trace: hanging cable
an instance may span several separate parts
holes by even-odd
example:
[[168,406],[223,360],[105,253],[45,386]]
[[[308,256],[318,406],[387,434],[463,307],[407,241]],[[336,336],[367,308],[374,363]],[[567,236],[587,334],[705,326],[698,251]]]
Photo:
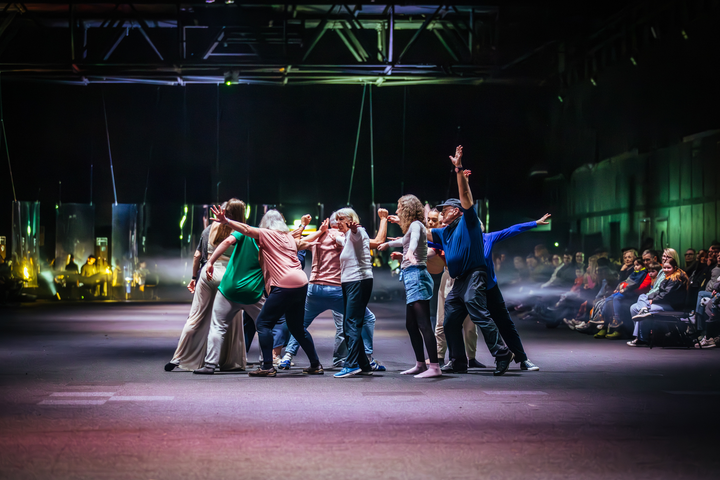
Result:
[[373,127],[373,112],[372,108],[373,104],[372,99],[372,83],[369,86],[369,105],[370,127],[370,139],[371,179],[371,202],[374,209],[375,203],[375,199],[374,192],[375,194],[374,175],[374,150]]
[[401,170],[401,196],[404,195],[404,185],[405,163],[406,137],[406,116],[407,94],[407,86],[404,86],[403,105],[403,116],[402,139],[402,147]]
[[216,84],[216,172],[217,176],[216,193],[216,204],[220,205],[219,198],[219,190],[221,182],[220,177],[219,163],[220,159],[220,95],[219,84]]
[[348,195],[347,205],[350,205],[350,200],[352,191],[356,162],[359,143],[359,140],[362,122],[363,112],[364,106],[365,96],[367,85],[363,85],[363,92],[357,132],[356,139],[356,143],[353,161],[351,173],[350,183]]
[[101,90],[103,105],[104,118],[105,120],[106,134],[108,146],[108,151],[110,163],[111,174],[113,186],[115,205],[118,205],[117,198],[117,194],[115,181],[113,164],[110,143],[109,130],[106,109],[104,90]]
[[[14,179],[10,160],[8,143],[5,126],[4,120],[3,107],[1,88],[0,89],[0,122],[2,126],[2,134],[5,144],[5,148],[12,188],[14,201],[17,202],[16,192],[14,183]],[[1,85],[1,77],[0,79],[0,87]]]

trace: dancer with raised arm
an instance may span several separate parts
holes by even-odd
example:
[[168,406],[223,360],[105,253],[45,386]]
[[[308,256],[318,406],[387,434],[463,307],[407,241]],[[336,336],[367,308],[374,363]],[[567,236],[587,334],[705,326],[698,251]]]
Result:
[[473,197],[469,187],[467,178],[463,173],[462,155],[463,151],[462,146],[457,146],[455,156],[450,157],[458,184],[460,199],[449,199],[440,205],[447,227],[440,229],[433,229],[428,232],[428,240],[441,244],[444,251],[450,277],[455,278],[454,285],[445,302],[445,314],[444,325],[453,371],[457,373],[466,373],[467,363],[461,330],[464,319],[469,314],[473,322],[479,327],[489,350],[496,360],[494,375],[502,375],[507,371],[514,355],[503,342],[498,329],[487,306],[487,264],[484,253],[484,243],[480,221],[475,210]]
[[[437,345],[430,317],[430,301],[433,295],[433,281],[427,269],[427,231],[423,206],[419,199],[413,195],[405,195],[398,200],[397,215],[404,237],[382,244],[377,248],[382,251],[395,247],[402,247],[403,253],[393,252],[391,258],[401,260],[401,276],[406,292],[406,326],[416,358],[416,366],[400,373],[406,375],[413,375],[417,378],[437,377],[442,375],[438,362]],[[428,350],[429,366],[425,362],[424,346]]]
[[[226,267],[230,267],[231,256],[234,252],[231,245],[223,246],[233,231],[230,227],[214,223],[209,228],[207,240],[198,248],[207,248],[194,258],[198,260],[205,255],[213,255],[215,264],[215,276],[205,277],[206,266],[198,271],[195,260],[193,266],[193,279],[188,288],[194,295],[190,312],[172,359],[165,367],[165,371],[171,371],[177,367],[191,370],[201,367],[206,356],[208,333],[211,327],[212,311],[217,292],[226,271]],[[242,319],[232,317],[227,320],[232,334],[227,337],[228,341],[223,350],[225,354],[221,361],[219,348],[223,346],[224,336],[218,347],[218,356],[212,370],[218,365],[223,370],[245,369],[244,339],[242,333]],[[227,217],[244,221],[245,207],[244,202],[234,198],[224,204]],[[235,335],[238,328],[241,335]]]
[[310,367],[302,370],[304,374],[319,375],[324,373],[316,352],[312,337],[303,327],[303,314],[308,282],[297,256],[298,244],[290,232],[281,214],[276,210],[270,210],[263,216],[259,227],[252,227],[243,223],[227,219],[222,211],[212,208],[219,222],[228,224],[235,230],[256,240],[259,247],[261,264],[268,296],[256,320],[259,342],[263,357],[263,365],[248,375],[255,377],[274,377],[277,373],[272,360],[273,338],[272,329],[284,314],[288,328],[305,352],[310,362]]
[[365,325],[365,312],[371,296],[373,283],[372,262],[370,250],[376,248],[385,241],[387,230],[387,210],[380,209],[378,213],[381,218],[378,234],[374,240],[370,239],[365,229],[359,225],[359,218],[356,212],[350,208],[343,208],[336,212],[338,228],[345,236],[338,236],[336,242],[343,247],[340,255],[341,273],[341,284],[344,302],[344,309],[343,330],[347,343],[348,353],[342,370],[333,376],[337,378],[343,378],[358,374],[370,376],[373,372],[373,367],[363,349],[362,331]]

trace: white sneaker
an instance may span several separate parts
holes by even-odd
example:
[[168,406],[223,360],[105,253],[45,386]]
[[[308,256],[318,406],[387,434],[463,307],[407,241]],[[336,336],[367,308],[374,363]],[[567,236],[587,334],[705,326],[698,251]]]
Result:
[[651,316],[653,314],[646,308],[644,308],[640,310],[637,315],[633,316],[632,319],[643,318]]

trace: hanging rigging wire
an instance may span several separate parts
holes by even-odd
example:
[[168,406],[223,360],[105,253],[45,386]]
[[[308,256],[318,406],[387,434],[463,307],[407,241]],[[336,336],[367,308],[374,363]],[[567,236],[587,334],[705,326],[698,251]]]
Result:
[[373,127],[373,113],[372,108],[373,104],[372,99],[372,83],[369,86],[369,105],[370,127],[370,148],[371,170],[371,202],[374,208],[375,204],[375,199],[374,192],[375,194],[374,173],[374,150]]
[[[1,87],[0,88],[0,122],[2,126],[2,134],[5,144],[5,148],[8,164],[11,182],[13,194],[14,201],[17,202],[16,193],[13,174],[11,164],[9,153],[8,141],[5,128]],[[1,85],[1,77],[0,79],[0,87]]]
[[108,124],[105,101],[104,90],[101,90],[102,99],[103,103],[103,109],[105,122],[107,142],[108,144],[108,151],[110,163],[111,174],[113,186],[115,205],[118,204],[117,200],[117,196],[113,165],[110,143],[109,131]]
[[407,86],[404,86],[403,103],[403,111],[402,144],[401,172],[401,196],[404,195],[404,182],[405,166],[406,136],[406,116],[407,94]]
[[356,139],[356,143],[353,161],[351,173],[350,184],[348,195],[347,205],[350,205],[350,200],[352,191],[356,162],[359,143],[359,140],[362,122],[363,112],[364,106],[365,96],[367,85],[363,85],[363,92],[357,132]]

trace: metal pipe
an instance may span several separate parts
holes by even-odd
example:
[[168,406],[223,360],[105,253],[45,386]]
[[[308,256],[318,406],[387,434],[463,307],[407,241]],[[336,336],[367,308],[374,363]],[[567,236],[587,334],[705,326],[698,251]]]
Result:
[[118,205],[117,198],[116,184],[115,181],[113,164],[110,143],[109,130],[106,109],[105,99],[104,95],[104,91],[101,91],[102,96],[103,108],[105,122],[107,143],[108,145],[108,151],[110,163],[111,175],[113,186],[115,205]]

